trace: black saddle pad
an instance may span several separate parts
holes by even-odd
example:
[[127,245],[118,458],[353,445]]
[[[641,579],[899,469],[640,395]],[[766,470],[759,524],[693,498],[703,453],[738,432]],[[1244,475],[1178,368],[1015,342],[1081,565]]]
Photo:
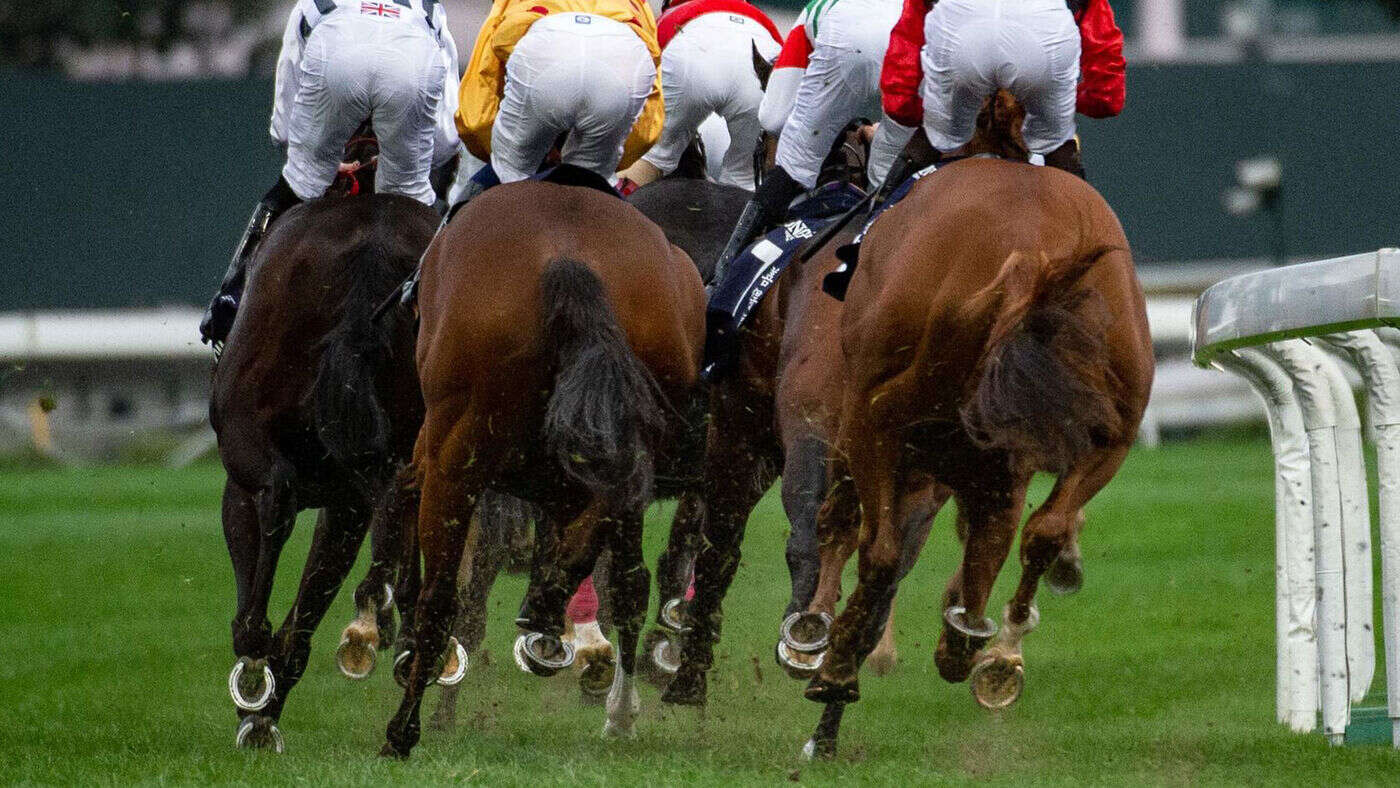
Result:
[[602,192],[621,199],[622,195],[615,189],[607,179],[592,171],[570,164],[561,164],[542,171],[533,176],[531,180],[562,185],[589,188]]

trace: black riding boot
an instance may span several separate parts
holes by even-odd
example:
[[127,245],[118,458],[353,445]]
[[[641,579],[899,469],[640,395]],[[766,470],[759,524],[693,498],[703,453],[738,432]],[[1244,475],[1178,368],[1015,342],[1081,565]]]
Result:
[[[873,205],[877,207],[883,203],[896,188],[916,173],[939,162],[943,156],[929,141],[924,130],[921,126],[906,145],[873,200]],[[839,301],[844,299],[858,259],[859,243],[849,243],[837,248],[836,255],[842,264],[823,278],[822,290]]]
[[1045,155],[1045,164],[1065,171],[1087,181],[1085,170],[1083,166],[1077,139],[1070,139],[1054,151]]
[[729,310],[717,304],[715,296],[725,293],[729,288],[728,278],[732,271],[732,263],[755,238],[768,228],[781,222],[790,203],[805,191],[782,167],[776,167],[766,174],[754,197],[746,204],[724,249],[716,263],[712,280],[710,305],[707,311],[707,335],[702,377],[707,380],[713,380],[724,373],[738,359],[737,327]]
[[273,221],[288,209],[300,201],[284,179],[279,177],[278,181],[256,206],[235,251],[218,291],[208,306],[199,326],[202,342],[212,343],[216,350],[220,349],[232,327],[245,282],[247,264]]

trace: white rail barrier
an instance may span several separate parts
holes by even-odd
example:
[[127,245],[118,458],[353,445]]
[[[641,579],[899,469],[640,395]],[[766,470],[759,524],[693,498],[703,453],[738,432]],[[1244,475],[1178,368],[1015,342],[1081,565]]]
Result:
[[1237,276],[1210,287],[1197,301],[1193,324],[1193,359],[1198,365],[1219,367],[1244,378],[1265,402],[1276,465],[1276,559],[1277,719],[1299,732],[1316,729],[1315,709],[1321,708],[1323,734],[1334,744],[1342,742],[1354,703],[1365,697],[1375,673],[1370,518],[1360,420],[1353,393],[1335,356],[1323,352],[1317,343],[1327,343],[1352,360],[1367,391],[1369,432],[1377,450],[1383,594],[1382,622],[1386,655],[1387,703],[1393,745],[1400,748],[1400,422],[1400,370],[1394,357],[1400,322],[1400,250],[1386,250]]

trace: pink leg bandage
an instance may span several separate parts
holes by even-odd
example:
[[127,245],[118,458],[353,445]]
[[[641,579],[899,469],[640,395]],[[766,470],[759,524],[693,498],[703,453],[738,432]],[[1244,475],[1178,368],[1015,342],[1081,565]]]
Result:
[[571,599],[566,609],[566,615],[576,625],[596,621],[599,603],[591,575],[584,579]]

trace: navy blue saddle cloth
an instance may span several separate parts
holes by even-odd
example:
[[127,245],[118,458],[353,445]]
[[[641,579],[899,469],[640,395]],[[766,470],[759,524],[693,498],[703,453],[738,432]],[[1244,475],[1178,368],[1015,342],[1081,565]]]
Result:
[[742,325],[797,254],[805,242],[863,199],[865,195],[859,188],[848,183],[833,183],[822,186],[789,209],[789,220],[759,238],[732,262],[724,280],[712,294],[709,304],[710,312],[727,314],[735,327]]

